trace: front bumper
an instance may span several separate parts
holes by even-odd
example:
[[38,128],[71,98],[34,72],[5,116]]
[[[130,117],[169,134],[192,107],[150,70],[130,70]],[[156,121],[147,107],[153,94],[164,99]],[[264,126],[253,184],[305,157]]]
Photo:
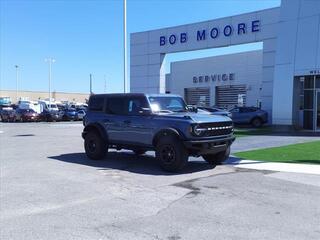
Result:
[[232,134],[227,136],[219,137],[212,139],[191,140],[188,140],[183,142],[185,147],[192,153],[199,155],[206,154],[212,154],[220,152],[225,150],[232,144],[236,137]]

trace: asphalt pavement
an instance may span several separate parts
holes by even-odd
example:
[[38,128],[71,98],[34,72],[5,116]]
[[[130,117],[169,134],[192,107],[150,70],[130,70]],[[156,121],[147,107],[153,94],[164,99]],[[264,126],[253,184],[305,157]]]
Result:
[[[184,171],[178,174],[171,174],[161,171],[151,151],[139,158],[129,151],[111,152],[104,161],[94,161],[87,159],[84,153],[81,135],[82,127],[81,123],[72,122],[68,123],[0,123],[0,162],[1,166],[0,199],[0,239],[20,240],[27,239],[65,240],[70,239],[164,239],[168,240],[189,239],[291,239],[320,239],[320,188],[319,175],[270,171],[259,171],[243,168],[236,168],[232,165],[223,165],[212,168],[200,158],[190,158],[190,163]],[[273,139],[252,136],[250,141],[246,138],[237,138],[234,149],[246,150],[251,141],[258,148],[257,141],[266,142]],[[279,144],[286,140],[277,138]]]

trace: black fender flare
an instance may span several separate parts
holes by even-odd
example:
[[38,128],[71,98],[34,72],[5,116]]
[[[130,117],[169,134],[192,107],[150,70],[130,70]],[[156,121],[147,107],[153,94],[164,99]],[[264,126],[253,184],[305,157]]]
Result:
[[103,139],[107,142],[108,140],[108,135],[104,128],[101,124],[97,123],[91,123],[93,124],[86,125],[82,133],[82,137],[85,138],[85,135],[90,131],[94,131],[98,132]]
[[170,136],[168,135],[174,136],[181,140],[184,139],[184,136],[177,130],[173,128],[164,128],[166,129],[162,129],[157,132],[154,136],[152,141],[152,145],[155,146],[157,145],[157,143],[161,137],[166,136]]

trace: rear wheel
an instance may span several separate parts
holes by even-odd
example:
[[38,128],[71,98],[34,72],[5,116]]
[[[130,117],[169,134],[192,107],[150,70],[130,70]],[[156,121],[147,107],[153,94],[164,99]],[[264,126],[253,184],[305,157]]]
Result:
[[91,131],[86,134],[84,144],[86,154],[90,159],[99,160],[104,158],[105,157],[108,150],[107,144],[97,131]]
[[159,161],[162,168],[167,171],[174,172],[181,170],[187,163],[188,159],[188,153],[184,146],[183,145],[176,137],[172,136],[165,136],[160,139],[156,146],[156,157],[158,161]]
[[221,152],[219,152],[215,154],[210,154],[202,155],[203,159],[209,163],[209,164],[216,165],[222,164],[223,162],[229,158],[230,152],[230,147],[227,148],[227,149]]
[[258,128],[262,126],[263,124],[262,120],[261,119],[256,117],[257,118],[255,118],[251,121],[251,125],[256,128]]

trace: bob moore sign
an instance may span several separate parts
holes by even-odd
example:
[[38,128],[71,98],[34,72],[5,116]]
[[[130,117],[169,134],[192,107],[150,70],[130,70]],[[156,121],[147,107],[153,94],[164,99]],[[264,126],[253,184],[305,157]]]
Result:
[[[218,39],[222,34],[222,36],[229,37],[234,34],[239,35],[244,35],[251,32],[252,33],[259,32],[260,30],[260,20],[255,20],[248,23],[239,23],[235,25],[226,25],[222,27],[215,27],[215,26],[209,29],[205,29],[197,30],[196,32],[196,36],[190,36],[196,38],[197,41],[201,41],[209,39],[213,39],[211,40]],[[173,45],[177,43],[183,44],[187,42],[189,37],[187,32],[181,32],[183,33],[176,34],[172,34],[169,36],[160,36],[160,46],[164,46],[168,44]]]
[[201,83],[206,82],[204,83],[219,81],[230,81],[235,80],[235,73],[230,73],[228,74],[214,74],[208,75],[194,76],[193,79],[193,83]]

